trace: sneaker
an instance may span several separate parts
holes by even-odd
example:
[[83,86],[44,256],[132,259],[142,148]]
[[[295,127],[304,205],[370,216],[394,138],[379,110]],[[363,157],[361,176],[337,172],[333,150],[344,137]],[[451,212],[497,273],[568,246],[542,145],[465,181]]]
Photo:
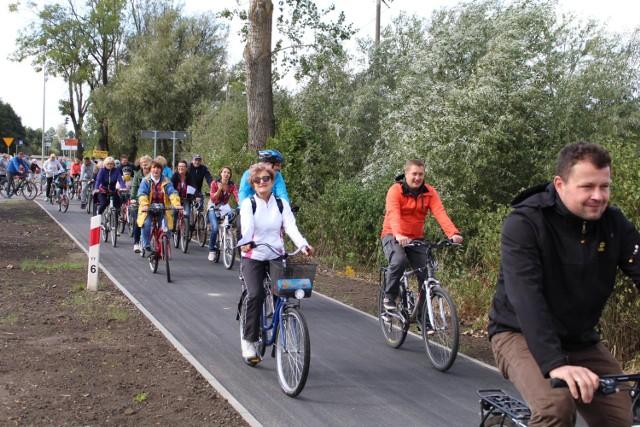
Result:
[[253,359],[257,357],[256,350],[256,346],[254,342],[251,342],[241,338],[242,356],[245,359]]
[[138,244],[134,244],[133,251],[135,253],[139,253],[141,252],[140,245]]
[[214,261],[215,253],[215,251],[210,251],[208,255],[208,260],[210,261]]
[[82,210],[86,209],[86,204],[81,204],[80,209]]
[[388,296],[383,299],[383,305],[384,309],[389,310],[396,310],[395,297],[391,296]]

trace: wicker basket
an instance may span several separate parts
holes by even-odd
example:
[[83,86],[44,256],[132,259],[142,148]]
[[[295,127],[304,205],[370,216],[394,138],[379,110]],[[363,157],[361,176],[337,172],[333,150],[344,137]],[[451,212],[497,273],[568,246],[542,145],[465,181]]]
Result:
[[305,293],[305,298],[310,297],[312,292],[313,285],[317,264],[313,263],[297,263],[287,262],[286,268],[281,261],[270,261],[270,274],[272,286],[272,290],[275,295],[289,297],[294,297],[295,291],[301,288]]

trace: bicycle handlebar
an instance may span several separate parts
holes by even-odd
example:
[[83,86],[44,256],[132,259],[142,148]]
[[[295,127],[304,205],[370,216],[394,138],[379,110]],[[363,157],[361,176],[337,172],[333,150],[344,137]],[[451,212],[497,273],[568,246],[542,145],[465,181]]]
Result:
[[242,242],[238,242],[240,243],[236,246],[239,247],[244,246],[248,244],[251,245],[251,248],[255,248],[259,246],[264,246],[268,248],[275,254],[279,256],[283,256],[285,258],[298,254],[305,246],[298,248],[293,252],[289,253],[285,252],[284,254],[280,253],[276,248],[271,245],[267,243],[256,243],[255,241],[251,241],[249,242],[244,243]]
[[411,242],[404,247],[420,247],[439,248],[445,246],[461,246],[461,243],[457,243],[453,242],[450,238],[446,238],[436,243],[429,243],[422,240],[417,239],[411,240]]
[[[595,393],[599,395],[608,395],[620,391],[618,384],[633,381],[640,381],[640,373],[636,374],[632,374],[610,375],[599,377],[599,386]],[[550,382],[551,388],[565,388],[569,386],[565,381],[557,378],[552,378]]]

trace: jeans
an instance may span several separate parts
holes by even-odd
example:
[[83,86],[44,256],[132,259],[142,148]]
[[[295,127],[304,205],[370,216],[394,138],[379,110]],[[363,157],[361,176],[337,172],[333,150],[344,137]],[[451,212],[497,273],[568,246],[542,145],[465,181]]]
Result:
[[[144,222],[142,227],[141,234],[142,245],[146,250],[150,245],[151,234],[152,222],[153,215],[148,214]],[[162,227],[163,220],[166,218],[164,212],[160,212],[156,215],[157,219],[159,228]],[[171,233],[168,229],[165,233],[170,237]]]
[[[544,378],[527,345],[523,334],[519,332],[501,332],[491,337],[491,345],[496,361],[496,365],[504,377],[508,379],[515,385],[532,412],[530,427],[541,426],[564,426],[575,425],[577,410],[589,426],[628,426],[632,424],[631,403],[628,393],[620,392],[605,396],[595,395],[590,405],[574,400],[567,387],[554,389],[549,386],[549,380]],[[568,359],[569,364],[586,367],[600,376],[622,374],[622,368],[620,364],[600,342],[580,350],[563,352]]]
[[15,186],[14,178],[17,174],[12,173],[8,171],[6,173],[7,184],[6,187],[6,193],[9,198],[13,195],[13,193]]
[[86,205],[88,196],[88,192],[89,188],[88,181],[84,181],[83,179],[82,183],[81,192],[81,204]]
[[217,237],[219,226],[218,216],[216,216],[216,212],[213,208],[208,210],[207,215],[207,219],[211,226],[210,236],[209,237],[209,251],[213,251],[216,249]]

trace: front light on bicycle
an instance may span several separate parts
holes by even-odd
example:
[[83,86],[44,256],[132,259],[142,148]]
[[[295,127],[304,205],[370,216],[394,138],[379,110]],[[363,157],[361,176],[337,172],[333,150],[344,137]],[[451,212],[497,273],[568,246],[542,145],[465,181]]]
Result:
[[299,299],[303,299],[305,296],[305,291],[302,289],[297,289],[294,294],[295,298],[301,300]]

